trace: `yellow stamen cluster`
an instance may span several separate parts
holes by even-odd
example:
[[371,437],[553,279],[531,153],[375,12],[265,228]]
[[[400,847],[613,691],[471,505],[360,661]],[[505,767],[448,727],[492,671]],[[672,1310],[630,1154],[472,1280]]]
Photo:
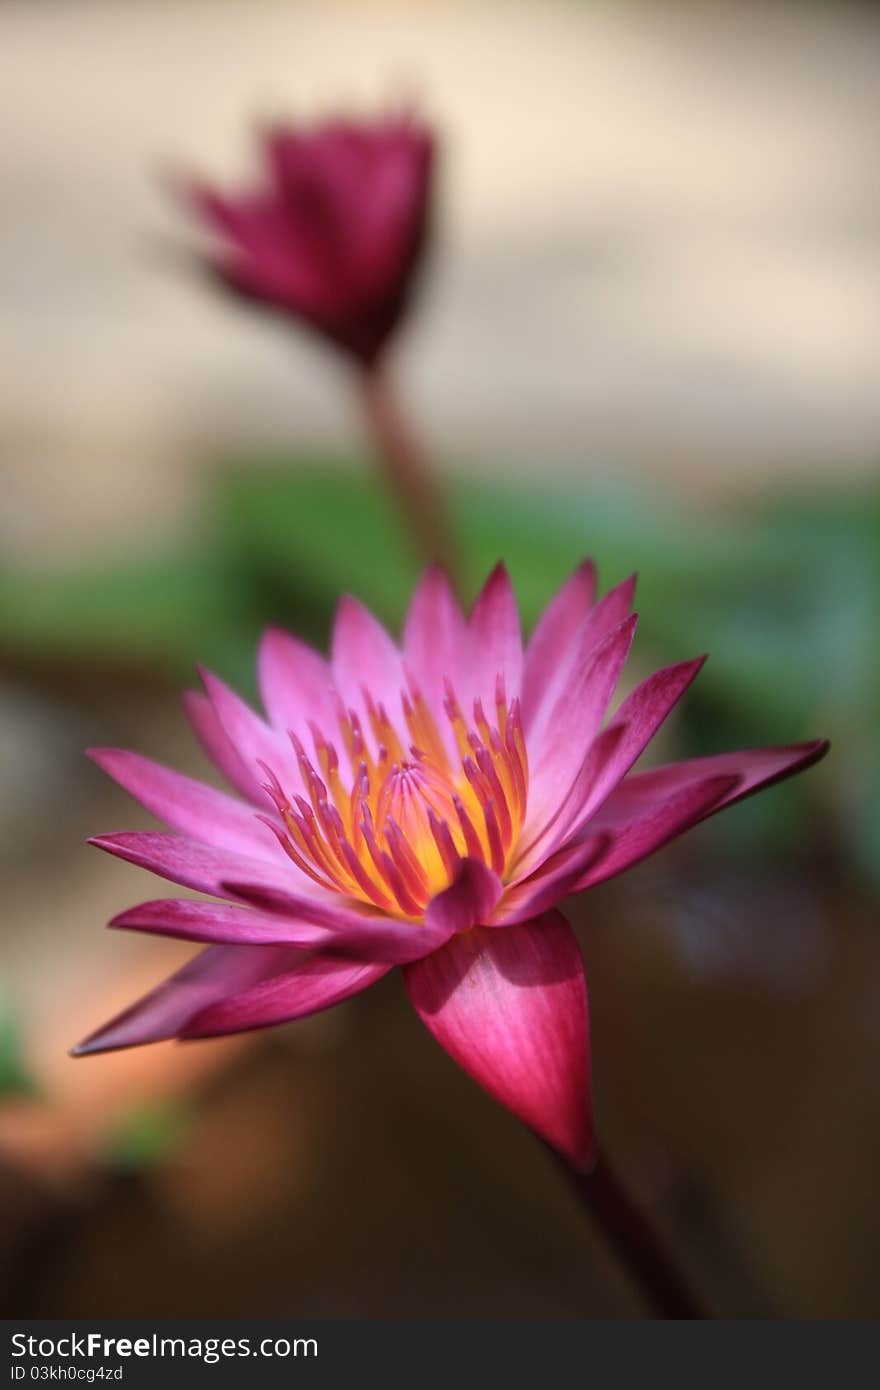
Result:
[[311,724],[315,763],[309,758],[301,741],[291,733],[304,791],[290,798],[275,773],[264,764],[267,788],[284,826],[267,821],[295,865],[323,888],[363,901],[397,917],[420,918],[428,902],[454,880],[462,857],[469,856],[487,864],[503,879],[511,864],[525,814],[528,786],[528,767],[518,699],[508,703],[500,676],[495,689],[495,723],[490,725],[480,700],[474,702],[472,724],[467,724],[450,683],[446,683],[444,705],[450,736],[447,743],[415,683],[401,693],[401,723],[395,728],[384,706],[362,691],[371,738],[367,737],[358,713],[338,702],[338,734],[350,768],[347,780],[343,775],[336,746]]

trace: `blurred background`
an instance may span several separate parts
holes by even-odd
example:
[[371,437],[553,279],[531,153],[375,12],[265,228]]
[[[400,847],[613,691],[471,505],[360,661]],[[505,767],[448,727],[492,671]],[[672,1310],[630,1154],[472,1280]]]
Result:
[[806,777],[748,802],[573,906],[591,980],[598,1118],[607,1149],[720,1316],[876,1317],[880,1216],[875,1195],[880,1146],[880,794],[878,596],[880,589],[880,148],[880,9],[843,4],[727,5],[567,0],[6,0],[0,11],[0,725],[3,909],[0,939],[0,1304],[7,1316],[641,1317],[638,1295],[577,1211],[539,1147],[469,1082],[420,1028],[395,977],[332,1014],[253,1037],[70,1061],[65,1049],[187,957],[186,945],[102,931],[109,916],[156,891],[148,875],[84,847],[87,835],[151,823],[81,755],[86,744],[121,744],[201,775],[207,769],[185,730],[177,694],[203,660],[249,695],[259,629],[276,620],[323,644],[338,592],[352,589],[395,625],[419,565],[373,475],[348,372],[312,340],[210,292],[172,254],[181,223],[161,186],[170,169],[193,168],[228,182],[248,170],[255,124],[415,99],[443,141],[436,235],[418,308],[396,350],[396,373],[451,499],[471,592],[498,556],[507,558],[528,622],[583,553],[595,554],[606,587],[638,567],[641,622],[630,679],[708,648],[712,659],[663,736],[658,758],[828,734],[833,754]]

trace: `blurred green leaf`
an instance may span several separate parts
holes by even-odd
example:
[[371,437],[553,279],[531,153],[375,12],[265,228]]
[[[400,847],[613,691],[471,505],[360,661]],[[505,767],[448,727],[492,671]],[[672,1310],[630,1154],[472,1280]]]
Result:
[[38,1087],[28,1067],[19,1014],[10,1001],[0,996],[0,1097],[13,1095],[34,1096],[38,1094]]
[[249,621],[249,606],[238,576],[215,547],[195,543],[157,553],[105,557],[93,565],[76,570],[0,573],[0,649],[42,660],[80,660],[87,656],[114,664],[148,666],[162,674],[177,676],[184,667],[191,671],[194,654],[202,652],[202,659],[212,660],[232,649]]
[[172,1156],[187,1133],[190,1114],[184,1105],[165,1103],[141,1106],[123,1115],[104,1137],[99,1147],[99,1154],[105,1164],[119,1170],[136,1171],[160,1162]]
[[367,471],[344,469],[334,460],[299,460],[272,465],[262,461],[258,467],[229,465],[217,482],[213,512],[223,548],[238,573],[246,575],[251,592],[262,595],[262,621],[296,626],[305,637],[324,642],[339,594],[352,591],[387,623],[397,623],[419,570],[417,558],[409,551],[392,502]]

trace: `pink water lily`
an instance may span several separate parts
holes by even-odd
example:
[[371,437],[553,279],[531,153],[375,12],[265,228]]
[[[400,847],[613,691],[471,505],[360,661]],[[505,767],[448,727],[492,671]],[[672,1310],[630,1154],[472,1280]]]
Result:
[[364,364],[375,362],[400,320],[425,246],[429,222],[433,140],[430,131],[408,115],[372,121],[334,119],[309,127],[275,126],[264,133],[261,143],[263,177],[254,189],[229,194],[195,179],[182,181],[182,197],[214,239],[205,263],[219,282],[241,296],[301,321]]
[[656,671],[606,717],[635,632],[632,579],[596,600],[594,566],[583,564],[552,600],[525,647],[508,573],[496,567],[466,619],[442,571],[430,569],[414,594],[399,647],[362,605],[347,597],[338,606],[329,661],[282,630],[268,630],[258,652],[263,718],[213,675],[203,672],[204,692],[186,696],[186,711],[203,748],[238,794],[231,796],[128,751],[95,749],[93,758],[173,832],[99,835],[97,846],[211,898],[150,901],[123,913],[111,924],[210,944],[178,973],[78,1046],[80,1054],[171,1038],[193,1039],[280,1023],[337,1004],[400,965],[412,1005],[435,1038],[475,1080],[578,1167],[588,1166],[593,1153],[586,984],[578,942],[557,906],[565,898],[620,873],[705,817],[822,757],[826,742],[742,751],[632,773],[631,768],[702,666],[702,657]]

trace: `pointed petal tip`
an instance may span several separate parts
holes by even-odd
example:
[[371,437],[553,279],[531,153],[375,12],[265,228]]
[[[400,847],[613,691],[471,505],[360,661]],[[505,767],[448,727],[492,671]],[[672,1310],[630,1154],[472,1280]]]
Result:
[[489,588],[501,584],[512,588],[512,582],[509,570],[506,562],[502,559],[498,559],[492,568],[487,578],[483,587],[488,590]]
[[97,1055],[120,1049],[117,1045],[111,1042],[102,1041],[102,1035],[100,1031],[88,1036],[68,1050],[68,1056],[73,1059]]
[[445,564],[436,559],[429,562],[425,567],[422,573],[419,583],[420,585],[431,581],[439,581],[453,587],[451,575]]
[[257,657],[258,669],[261,662],[266,659],[274,645],[280,643],[288,643],[296,641],[294,634],[287,630],[279,624],[271,623],[262,628],[257,645]]
[[582,957],[575,937],[561,913],[550,913],[498,932],[477,928],[473,934],[455,937],[440,951],[403,969],[406,987],[415,1010],[442,1047],[484,1089],[574,1165],[589,1164],[594,1146],[591,1113],[587,997]]

